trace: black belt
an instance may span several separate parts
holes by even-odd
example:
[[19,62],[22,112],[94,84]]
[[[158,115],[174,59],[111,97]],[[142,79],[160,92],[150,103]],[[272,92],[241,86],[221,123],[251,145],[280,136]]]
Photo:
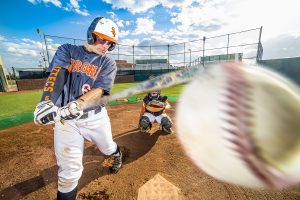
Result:
[[78,119],[85,119],[92,115],[94,115],[100,113],[102,109],[102,107],[99,107],[94,110],[91,110],[87,112],[86,112]]
[[147,112],[155,116],[155,117],[160,115],[164,112],[163,111],[155,112],[151,112],[147,110],[145,111]]

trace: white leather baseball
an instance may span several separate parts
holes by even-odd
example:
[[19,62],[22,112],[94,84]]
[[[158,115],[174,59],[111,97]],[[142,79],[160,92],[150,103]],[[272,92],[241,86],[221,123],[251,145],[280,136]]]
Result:
[[220,180],[238,185],[255,188],[284,188],[300,182],[300,93],[297,85],[275,73],[257,66],[245,66],[239,63],[227,63],[211,67],[192,81],[184,90],[177,105],[176,119],[178,136],[188,156],[193,160],[195,164],[208,174]]

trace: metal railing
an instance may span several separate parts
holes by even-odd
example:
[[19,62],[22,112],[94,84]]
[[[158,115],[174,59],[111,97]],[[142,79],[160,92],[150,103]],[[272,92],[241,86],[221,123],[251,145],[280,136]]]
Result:
[[[204,66],[208,63],[214,62],[218,62],[235,59],[250,60],[256,62],[262,58],[263,49],[261,43],[262,26],[258,28],[250,29],[232,33],[210,37],[202,37],[201,39],[174,44],[156,45],[143,46],[118,44],[114,50],[107,53],[116,60],[125,60],[127,63],[132,64],[132,70],[139,69],[155,69],[159,68],[164,69],[176,69],[200,64]],[[56,50],[61,44],[68,43],[76,45],[81,45],[86,43],[86,40],[49,35],[44,34],[44,39],[48,61],[48,65]],[[144,62],[139,62],[147,60],[149,62],[142,64],[137,64]]]

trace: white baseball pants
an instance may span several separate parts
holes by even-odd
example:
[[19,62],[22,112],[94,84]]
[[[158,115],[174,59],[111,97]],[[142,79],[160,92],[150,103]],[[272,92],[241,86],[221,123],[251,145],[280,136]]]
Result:
[[85,119],[71,120],[66,120],[63,125],[61,122],[55,123],[54,134],[54,140],[55,154],[57,162],[58,168],[58,190],[64,193],[72,191],[76,187],[81,176],[82,175],[83,167],[82,161],[84,149],[84,138],[96,145],[101,152],[106,155],[110,155],[116,152],[117,148],[117,144],[113,141],[112,136],[110,120],[108,116],[107,111],[104,106],[100,112],[92,115]]

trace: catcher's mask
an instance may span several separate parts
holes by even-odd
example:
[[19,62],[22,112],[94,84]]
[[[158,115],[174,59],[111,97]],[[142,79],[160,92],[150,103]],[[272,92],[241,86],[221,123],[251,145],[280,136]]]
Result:
[[160,95],[160,91],[159,90],[157,91],[153,91],[149,93],[148,94],[149,97],[153,99],[158,98]]

